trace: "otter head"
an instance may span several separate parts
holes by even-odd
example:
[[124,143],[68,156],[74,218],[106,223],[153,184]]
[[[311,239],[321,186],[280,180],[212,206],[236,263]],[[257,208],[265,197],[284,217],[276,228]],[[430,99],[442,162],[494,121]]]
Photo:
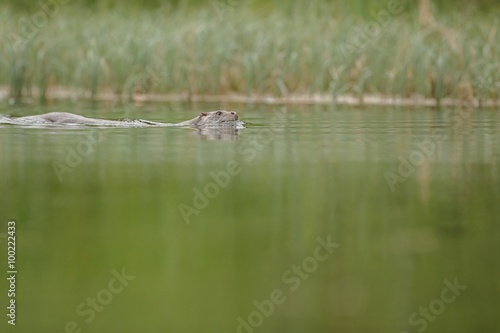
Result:
[[217,124],[219,124],[227,122],[234,122],[238,120],[239,118],[236,112],[232,111],[218,110],[219,111],[214,111],[206,113],[204,112],[201,113],[198,118],[200,119],[197,124],[198,125]]

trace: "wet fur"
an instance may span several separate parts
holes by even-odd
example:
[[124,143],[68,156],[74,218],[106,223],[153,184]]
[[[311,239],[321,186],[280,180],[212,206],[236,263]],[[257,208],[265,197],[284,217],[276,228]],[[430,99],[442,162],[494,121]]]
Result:
[[[96,118],[91,118],[65,112],[51,112],[45,114],[30,116],[16,118],[12,118],[13,121],[26,124],[74,124],[100,126],[126,126],[132,123],[128,121],[108,120]],[[210,127],[225,124],[236,124],[239,118],[236,112],[232,111],[218,110],[219,111],[203,112],[193,119],[179,123],[164,123],[142,120],[133,121],[133,124],[137,126],[176,126],[199,127]]]

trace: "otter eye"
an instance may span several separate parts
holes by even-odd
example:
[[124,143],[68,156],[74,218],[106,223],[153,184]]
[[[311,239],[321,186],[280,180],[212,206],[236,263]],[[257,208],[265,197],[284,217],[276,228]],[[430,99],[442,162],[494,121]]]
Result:
[[219,110],[216,114],[219,116],[222,114],[221,110],[220,112]]

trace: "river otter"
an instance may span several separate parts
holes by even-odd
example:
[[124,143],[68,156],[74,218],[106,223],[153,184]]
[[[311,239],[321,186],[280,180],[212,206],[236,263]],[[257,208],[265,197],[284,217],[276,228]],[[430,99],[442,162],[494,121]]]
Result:
[[[209,127],[217,126],[225,124],[234,124],[238,121],[239,117],[235,111],[217,110],[219,111],[206,112],[202,112],[196,117],[190,120],[179,123],[173,124],[169,124],[167,125],[184,126]],[[140,122],[150,123],[154,125],[159,124],[160,126],[167,124],[151,122],[144,120],[139,119]]]
[[163,123],[144,120],[126,120],[122,121],[116,120],[108,120],[96,118],[91,118],[65,112],[54,112],[38,115],[13,118],[3,117],[1,122],[5,123],[21,125],[56,125],[60,124],[75,125],[107,126],[118,127],[136,127],[159,126],[168,127],[172,126],[185,127],[210,127],[231,126],[240,127],[244,125],[240,120],[236,112],[232,111],[219,110],[210,112],[202,112],[196,117],[190,120],[178,123]]

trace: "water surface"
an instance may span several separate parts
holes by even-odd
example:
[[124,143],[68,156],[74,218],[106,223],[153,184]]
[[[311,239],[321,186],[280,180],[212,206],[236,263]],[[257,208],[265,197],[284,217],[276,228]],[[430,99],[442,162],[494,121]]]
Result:
[[[495,110],[453,110],[368,108],[294,107],[227,105],[249,123],[247,128],[229,133],[206,132],[185,128],[48,128],[0,126],[1,231],[5,235],[9,218],[17,222],[18,272],[18,317],[17,332],[63,332],[69,323],[86,332],[398,332],[499,332],[500,264],[500,185],[500,114]],[[17,116],[53,111],[63,111],[112,119],[137,118],[166,122],[186,121],[201,111],[216,109],[218,105],[153,104],[138,106],[89,105],[62,103],[49,106],[4,107],[0,112]],[[129,277],[121,285],[116,276],[124,273]],[[6,256],[5,238],[0,239]],[[0,289],[8,289],[4,279]]]

